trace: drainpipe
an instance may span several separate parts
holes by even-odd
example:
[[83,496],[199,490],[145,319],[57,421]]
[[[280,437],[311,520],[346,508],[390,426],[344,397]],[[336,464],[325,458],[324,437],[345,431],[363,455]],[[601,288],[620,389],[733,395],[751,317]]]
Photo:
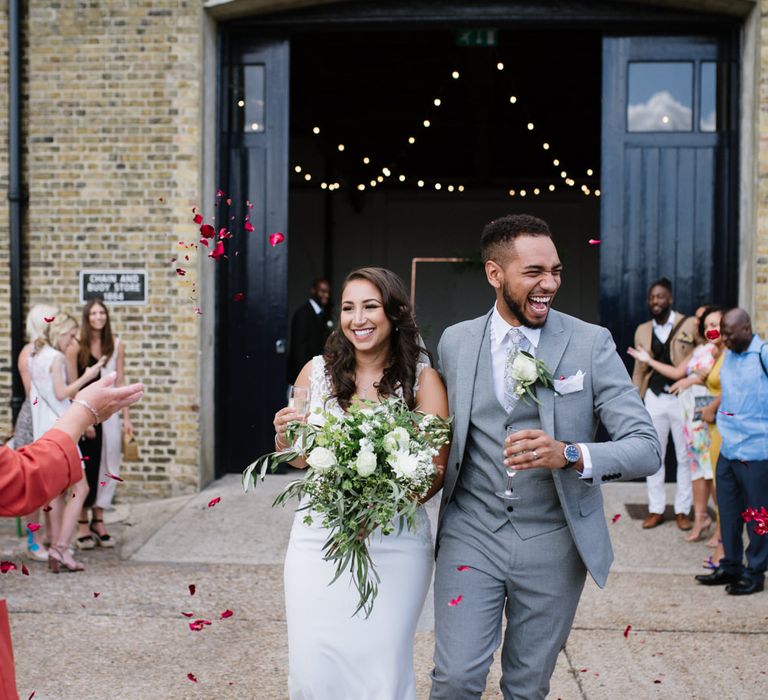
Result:
[[[22,8],[20,0],[9,0],[8,5],[9,88],[9,185],[8,191],[9,209],[10,264],[11,348],[11,359],[14,364],[23,345],[22,296],[22,227],[24,198],[22,182],[21,148],[21,18]],[[12,394],[11,405],[14,422],[24,398],[24,390],[18,371],[12,371]]]

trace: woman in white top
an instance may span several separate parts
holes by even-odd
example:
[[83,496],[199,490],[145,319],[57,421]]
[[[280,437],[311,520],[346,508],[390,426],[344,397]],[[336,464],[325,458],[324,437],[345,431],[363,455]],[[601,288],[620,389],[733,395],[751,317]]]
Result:
[[[73,318],[60,311],[47,325],[43,337],[36,340],[34,350],[30,361],[32,410],[34,439],[41,437],[69,407],[70,399],[86,384],[100,373],[101,364],[95,365],[74,382],[67,382],[65,351],[75,337],[77,325]],[[77,523],[78,515],[88,491],[87,480],[82,479],[71,488],[71,494],[60,495],[50,502],[51,542],[48,563],[52,572],[58,573],[61,564],[69,571],[81,571],[84,567],[75,561],[70,548],[70,542]]]
[[[296,512],[285,562],[284,577],[289,653],[289,695],[292,700],[416,700],[413,645],[418,618],[431,580],[434,557],[429,521],[423,509],[419,509],[419,522],[415,533],[407,529],[384,536],[378,528],[368,535],[369,550],[381,579],[378,596],[370,617],[352,616],[357,604],[357,591],[343,576],[330,586],[335,566],[324,559],[322,546],[329,532],[317,521],[311,525],[304,522],[305,512]],[[448,412],[447,394],[438,373],[428,366],[404,284],[393,272],[382,268],[363,268],[350,274],[343,285],[339,328],[327,341],[324,356],[317,356],[304,367],[294,383],[310,389],[311,420],[323,419],[313,411],[318,408],[342,417],[351,404],[363,400],[376,401],[385,396],[399,396],[412,408],[446,417]],[[274,416],[277,449],[286,447],[285,426],[290,420],[303,419],[293,408],[282,409]],[[442,470],[425,498],[431,497],[442,486]],[[439,465],[445,465],[447,445],[435,461]],[[292,464],[297,467],[307,466],[302,458]]]

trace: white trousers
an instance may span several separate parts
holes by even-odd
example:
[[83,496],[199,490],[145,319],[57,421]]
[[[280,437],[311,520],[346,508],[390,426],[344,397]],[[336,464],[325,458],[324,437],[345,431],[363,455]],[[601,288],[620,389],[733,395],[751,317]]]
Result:
[[664,459],[667,448],[669,434],[671,433],[677,461],[677,479],[674,509],[676,514],[689,514],[692,503],[691,470],[683,429],[683,417],[678,397],[668,394],[655,395],[649,388],[645,395],[644,403],[656,429],[661,446],[662,461],[657,472],[646,478],[648,497],[648,507],[650,513],[662,514],[665,509],[665,474]]

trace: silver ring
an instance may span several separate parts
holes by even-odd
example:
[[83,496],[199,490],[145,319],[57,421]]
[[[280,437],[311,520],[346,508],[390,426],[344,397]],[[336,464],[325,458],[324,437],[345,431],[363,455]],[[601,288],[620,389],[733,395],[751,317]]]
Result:
[[534,450],[533,449],[532,454],[534,458],[534,461],[538,459],[538,454],[536,450]]

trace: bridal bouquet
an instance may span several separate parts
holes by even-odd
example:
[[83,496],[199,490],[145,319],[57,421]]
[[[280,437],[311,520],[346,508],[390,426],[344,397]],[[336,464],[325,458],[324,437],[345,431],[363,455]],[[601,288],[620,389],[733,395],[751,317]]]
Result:
[[366,543],[368,535],[379,527],[384,536],[405,527],[415,530],[419,499],[427,493],[436,475],[433,459],[450,439],[450,420],[410,410],[402,399],[393,396],[378,403],[368,402],[351,406],[343,417],[322,411],[322,425],[294,422],[289,425],[286,433],[292,445],[285,450],[264,455],[248,466],[243,474],[243,485],[246,492],[250,482],[264,477],[267,469],[300,457],[306,457],[308,469],[304,477],[291,483],[278,495],[273,505],[282,504],[294,496],[302,501],[300,509],[306,511],[305,522],[311,524],[316,517],[330,531],[323,548],[325,559],[335,564],[334,582],[346,571],[350,572],[359,594],[359,603],[353,614],[363,610],[366,617],[370,615],[380,581]]

